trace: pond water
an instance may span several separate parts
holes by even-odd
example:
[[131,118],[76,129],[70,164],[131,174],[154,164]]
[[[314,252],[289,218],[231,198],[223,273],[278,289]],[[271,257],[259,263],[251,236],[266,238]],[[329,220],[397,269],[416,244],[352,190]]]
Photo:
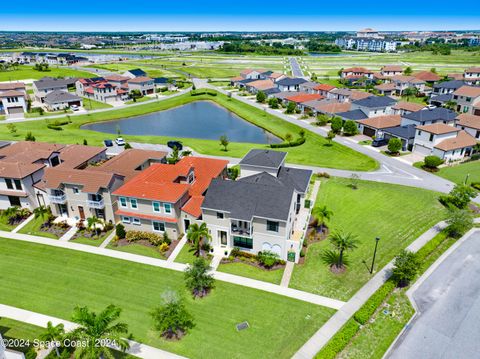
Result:
[[167,110],[125,119],[87,124],[80,128],[84,129],[114,134],[119,130],[124,135],[152,135],[185,138],[194,138],[214,140],[218,140],[220,136],[226,135],[231,142],[244,142],[264,144],[273,143],[280,143],[281,139],[266,131],[244,120],[232,112],[210,101],[197,101]]

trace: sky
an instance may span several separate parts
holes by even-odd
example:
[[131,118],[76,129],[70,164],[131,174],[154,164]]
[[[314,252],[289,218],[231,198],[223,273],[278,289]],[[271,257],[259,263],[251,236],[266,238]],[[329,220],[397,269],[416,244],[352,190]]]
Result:
[[367,27],[371,27],[381,31],[410,30],[480,30],[480,7],[477,0],[400,0],[393,1],[343,0],[298,0],[292,1],[278,0],[274,1],[264,0],[141,0],[53,1],[23,0],[21,1],[2,1],[0,8],[0,31],[197,31],[352,31]]

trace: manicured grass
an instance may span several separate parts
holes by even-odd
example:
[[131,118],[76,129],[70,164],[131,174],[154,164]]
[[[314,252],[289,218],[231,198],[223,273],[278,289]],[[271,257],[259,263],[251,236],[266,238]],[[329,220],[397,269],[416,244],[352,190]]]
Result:
[[28,223],[22,228],[20,229],[18,233],[28,234],[38,236],[56,239],[58,239],[59,238],[55,235],[51,233],[43,231],[40,230],[41,225],[46,221],[40,217],[35,219],[35,218]]
[[136,101],[130,100],[125,102],[125,104],[133,104],[147,101],[151,100],[155,99],[154,98],[143,96],[145,97],[137,98]]
[[[6,140],[20,140],[31,130],[37,141],[69,143],[81,143],[82,139],[87,139],[89,144],[101,146],[106,134],[98,132],[79,129],[81,125],[92,122],[109,120],[130,117],[162,110],[199,100],[210,100],[230,110],[246,120],[273,133],[283,139],[288,132],[298,138],[301,127],[285,121],[260,109],[220,94],[216,96],[206,95],[193,96],[185,94],[162,100],[110,111],[70,116],[72,123],[64,126],[61,132],[49,129],[44,121],[34,121],[26,123],[17,123],[17,133],[14,135],[9,132],[5,125],[0,124],[0,138]],[[279,150],[288,151],[287,162],[324,167],[357,170],[372,170],[377,168],[377,162],[369,157],[337,143],[328,144],[326,139],[307,130],[305,134],[306,141],[303,145]],[[218,141],[186,138],[180,138],[184,144],[203,154],[234,157],[243,157],[251,148],[267,148],[267,145],[234,142],[230,143],[227,153],[223,150]],[[137,136],[123,135],[127,142],[166,143],[172,137],[160,136]]]
[[130,253],[135,254],[151,257],[161,259],[166,259],[166,257],[155,248],[142,245],[143,244],[134,243],[124,246],[115,246],[111,241],[106,248]]
[[219,264],[218,271],[232,274],[259,280],[276,284],[280,284],[283,275],[284,269],[269,270],[261,269],[245,263],[236,262],[236,263]]
[[10,231],[16,227],[11,225],[10,225],[8,221],[9,220],[8,217],[2,214],[0,216],[0,230],[3,231]]
[[[231,354],[238,358],[288,358],[333,314],[333,310],[265,292],[218,281],[214,290],[205,299],[195,300],[185,291],[183,273],[146,265],[59,248],[8,239],[0,239],[0,272],[2,276],[2,289],[0,293],[0,302],[33,311],[66,319],[70,318],[73,308],[77,305],[86,306],[98,312],[111,303],[122,308],[121,320],[126,322],[135,340],[192,358],[216,358]],[[180,341],[165,341],[152,329],[151,310],[161,303],[161,295],[168,290],[175,290],[185,297],[187,308],[195,318],[196,327]],[[250,328],[240,332],[236,331],[235,324],[248,320]]]
[[[9,340],[17,339],[23,341],[29,341],[33,347],[33,341],[36,339],[45,332],[45,328],[40,327],[8,318],[2,317],[0,320],[0,333],[7,344]],[[28,346],[11,346],[6,348],[24,353],[28,352]]]
[[[197,257],[195,256],[193,251],[190,251],[191,247],[189,243],[187,242],[180,251],[175,259],[175,262],[190,264],[192,264]],[[209,263],[211,262],[211,259],[207,258],[204,259]]]
[[435,174],[458,184],[463,184],[469,174],[468,183],[476,182],[480,182],[480,161],[472,161],[449,167],[443,167],[437,172]]
[[[358,189],[354,190],[349,187],[350,179],[332,178],[321,183],[315,206],[326,205],[333,213],[329,226],[332,231],[341,230],[355,234],[359,242],[358,248],[348,254],[351,264],[344,274],[333,274],[320,258],[323,249],[332,248],[327,240],[310,245],[304,264],[295,266],[290,286],[294,288],[340,299],[347,300],[372,277],[369,273],[369,266],[372,260],[375,241],[375,237],[380,237],[376,259],[375,268],[381,268],[425,231],[444,218],[445,211],[438,201],[438,193],[411,187],[364,181],[360,181]],[[365,260],[367,264],[361,263]]]
[[105,103],[97,101],[87,98],[83,98],[83,108],[87,110],[94,110],[101,109],[110,108],[113,106],[112,105]]
[[97,237],[91,238],[82,236],[71,240],[69,241],[76,243],[85,244],[97,247],[100,246],[111,233],[113,231],[109,231],[99,237]]
[[22,65],[18,67],[18,70],[4,71],[0,71],[0,81],[10,81],[32,79],[36,80],[46,76],[53,77],[93,77],[94,75],[92,73],[65,68],[59,68],[51,67],[50,71],[42,72],[34,70],[32,66]]

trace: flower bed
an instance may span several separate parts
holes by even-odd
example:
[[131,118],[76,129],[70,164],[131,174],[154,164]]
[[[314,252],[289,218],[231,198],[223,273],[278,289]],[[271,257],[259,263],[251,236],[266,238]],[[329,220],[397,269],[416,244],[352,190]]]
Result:
[[125,237],[121,239],[117,237],[111,244],[115,247],[122,247],[130,245],[134,243],[140,245],[154,249],[167,258],[173,251],[177,245],[179,241],[177,240],[171,241],[167,235],[160,236],[154,233],[149,232],[135,231],[127,231]]
[[231,252],[229,257],[222,259],[221,264],[236,263],[240,262],[245,263],[258,268],[265,270],[274,270],[284,268],[286,263],[285,261],[278,258],[278,256],[272,255],[273,253],[267,251],[263,252],[259,252],[258,255],[253,254],[246,252],[241,251],[237,248],[233,248]]

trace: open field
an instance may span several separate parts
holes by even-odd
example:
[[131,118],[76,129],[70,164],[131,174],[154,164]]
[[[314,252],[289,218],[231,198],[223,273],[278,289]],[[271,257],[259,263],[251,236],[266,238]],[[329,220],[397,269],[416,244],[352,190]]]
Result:
[[473,161],[449,167],[444,167],[439,170],[436,174],[455,183],[459,184],[463,184],[468,176],[468,183],[476,182],[480,182],[480,161]]
[[[237,358],[288,358],[335,312],[330,309],[249,288],[217,281],[214,291],[202,300],[193,300],[184,288],[183,273],[145,265],[65,249],[0,238],[0,271],[2,275],[2,290],[0,294],[0,303],[59,317],[69,319],[75,305],[87,306],[91,309],[98,311],[111,303],[123,309],[121,320],[127,322],[135,340],[192,358],[223,357],[228,353],[234,353]],[[195,318],[196,327],[179,342],[163,340],[153,329],[149,312],[161,302],[162,293],[169,290],[175,290],[185,297],[187,308]],[[236,331],[235,324],[248,320],[250,328],[241,332]]]
[[[23,139],[27,132],[31,131],[38,141],[68,143],[81,143],[84,138],[91,145],[102,145],[102,141],[110,135],[93,131],[79,129],[81,125],[91,122],[125,118],[162,110],[199,100],[211,100],[233,112],[248,121],[282,138],[289,132],[297,138],[301,128],[254,107],[221,94],[216,96],[206,95],[191,96],[189,93],[179,96],[138,106],[134,106],[117,110],[74,116],[70,117],[72,123],[63,126],[63,132],[48,129],[45,121],[37,121],[17,123],[17,134],[11,134],[5,125],[0,124],[0,138],[6,140],[18,140]],[[306,141],[303,145],[282,150],[288,150],[288,162],[325,167],[358,170],[372,170],[377,167],[377,163],[369,157],[336,143],[329,145],[326,139],[307,130],[305,135]],[[198,139],[181,138],[184,144],[203,154],[236,157],[243,157],[251,148],[267,148],[267,145],[231,142],[226,153],[217,141]],[[134,136],[124,135],[125,140],[130,142],[160,143],[164,144],[172,138],[159,136]]]
[[17,70],[0,71],[0,81],[10,81],[25,80],[30,79],[37,80],[41,78],[46,76],[53,77],[91,77],[95,76],[92,73],[65,68],[59,68],[51,67],[49,71],[42,72],[34,70],[32,66],[20,65]]
[[369,271],[372,259],[375,242],[375,237],[380,237],[376,259],[375,268],[381,268],[425,231],[444,218],[445,211],[438,201],[438,193],[416,188],[374,182],[360,181],[358,189],[354,190],[349,187],[350,179],[333,178],[322,182],[315,206],[325,205],[334,213],[328,225],[331,230],[341,230],[355,234],[359,242],[358,248],[348,254],[351,264],[345,273],[337,275],[331,273],[328,267],[321,261],[321,252],[330,247],[328,239],[323,241],[310,245],[303,265],[296,265],[290,283],[290,287],[343,300],[347,300],[371,278]]

